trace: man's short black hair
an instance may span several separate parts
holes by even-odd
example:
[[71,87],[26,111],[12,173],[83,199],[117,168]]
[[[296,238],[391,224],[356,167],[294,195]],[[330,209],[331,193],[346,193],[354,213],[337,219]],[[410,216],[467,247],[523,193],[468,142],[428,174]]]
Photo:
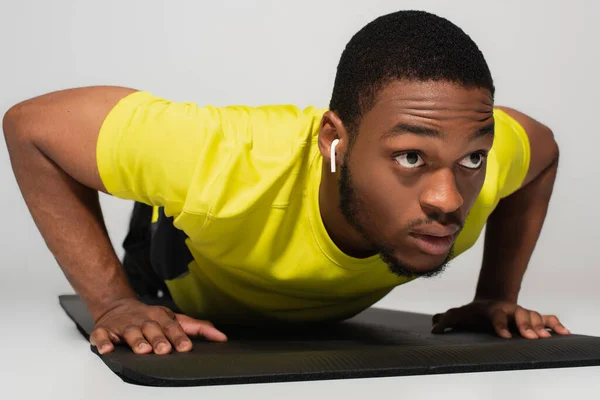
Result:
[[350,133],[354,133],[360,123],[361,116],[373,106],[379,91],[393,80],[404,79],[423,81],[446,81],[461,84],[467,87],[480,87],[489,89],[493,97],[495,90],[491,74],[483,55],[473,40],[461,29],[446,19],[424,11],[399,11],[375,19],[364,27],[352,37],[342,54],[338,67],[329,108],[336,112]]

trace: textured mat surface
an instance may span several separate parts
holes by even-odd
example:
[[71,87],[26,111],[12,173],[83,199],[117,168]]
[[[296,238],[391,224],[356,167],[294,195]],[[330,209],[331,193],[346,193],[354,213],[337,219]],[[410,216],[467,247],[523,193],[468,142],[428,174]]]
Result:
[[[172,353],[165,356],[151,355],[137,355],[124,346],[117,346],[114,352],[99,356],[106,365],[126,382],[152,386],[194,386],[373,377],[565,367],[600,365],[600,338],[578,335],[537,340],[517,338],[505,340],[488,333],[449,333],[441,335],[430,334],[432,316],[426,315],[372,308],[343,323],[318,326],[253,328],[219,326],[229,337],[228,343],[211,343],[200,340],[194,340],[194,349],[188,353]],[[93,328],[93,320],[80,299],[74,295],[59,296],[60,304],[84,336],[88,337]]]

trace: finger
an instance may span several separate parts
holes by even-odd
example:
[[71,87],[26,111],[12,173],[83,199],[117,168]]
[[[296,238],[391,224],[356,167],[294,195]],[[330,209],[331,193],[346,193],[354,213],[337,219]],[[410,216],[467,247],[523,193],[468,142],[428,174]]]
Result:
[[167,339],[160,325],[157,321],[153,320],[147,320],[142,324],[141,331],[145,337],[151,345],[154,353],[159,354],[165,354],[170,353],[172,349],[171,345]]
[[456,309],[450,309],[445,313],[441,314],[437,314],[437,319],[434,315],[435,320],[434,324],[432,328],[431,333],[436,334],[442,334],[457,327],[456,324],[457,319],[457,315]]
[[201,336],[211,341],[222,342],[228,341],[226,335],[214,327],[214,325],[208,321],[204,321],[198,320],[182,314],[176,314],[176,319],[179,323],[186,334],[190,336]]
[[160,321],[163,331],[168,340],[170,341],[178,352],[189,352],[192,348],[192,341],[188,338],[180,324],[175,320],[166,318]]
[[547,331],[546,331],[544,322],[542,317],[539,313],[534,311],[530,311],[530,319],[532,327],[532,328],[540,338],[544,338],[551,337],[551,334]]
[[104,328],[97,328],[90,334],[90,345],[95,346],[100,354],[104,354],[110,352],[114,350],[114,346],[110,339],[109,332]]
[[501,309],[497,309],[492,316],[492,324],[497,334],[501,337],[508,339],[513,338],[508,327],[509,322],[509,318],[508,314]]
[[112,332],[113,331],[108,330],[109,337],[112,342],[112,343],[117,344],[121,343],[121,340],[119,336]]
[[561,335],[568,335],[572,333],[568,330],[568,329],[564,327],[556,316],[552,315],[545,315],[542,317],[545,327],[552,329],[555,332]]
[[432,327],[431,332],[431,333],[436,334],[442,334],[452,330],[453,326],[451,322],[450,321],[449,323],[447,319],[442,319],[436,324]]
[[526,338],[531,339],[537,339],[538,335],[533,331],[531,323],[529,311],[519,306],[516,310],[514,315],[515,323],[521,335]]
[[446,312],[442,313],[438,313],[433,316],[432,319],[432,324],[435,324],[434,325],[438,323],[444,319],[451,317],[453,317],[462,308],[451,308],[446,311]]
[[135,353],[140,354],[146,354],[152,352],[152,347],[146,340],[139,326],[135,325],[130,325],[125,327],[123,331],[123,337],[125,341],[131,348]]
[[447,329],[449,330],[452,328],[450,328],[442,322],[439,322],[432,326],[431,333],[434,334],[441,334],[446,333]]

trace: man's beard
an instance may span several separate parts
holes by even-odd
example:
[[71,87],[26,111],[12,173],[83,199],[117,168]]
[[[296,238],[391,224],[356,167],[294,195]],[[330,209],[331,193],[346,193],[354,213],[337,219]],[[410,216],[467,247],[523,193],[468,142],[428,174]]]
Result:
[[359,217],[361,214],[366,216],[366,211],[364,205],[355,192],[352,182],[351,173],[348,166],[348,153],[346,153],[343,164],[340,169],[340,177],[338,185],[340,200],[340,208],[344,216],[347,220],[365,239],[369,241],[374,248],[379,254],[380,258],[388,265],[390,271],[398,276],[411,278],[422,277],[433,277],[442,273],[446,268],[453,257],[454,251],[453,246],[445,260],[435,268],[425,272],[415,272],[413,268],[396,257],[394,257],[392,248],[384,243],[374,241],[369,236],[364,229]]

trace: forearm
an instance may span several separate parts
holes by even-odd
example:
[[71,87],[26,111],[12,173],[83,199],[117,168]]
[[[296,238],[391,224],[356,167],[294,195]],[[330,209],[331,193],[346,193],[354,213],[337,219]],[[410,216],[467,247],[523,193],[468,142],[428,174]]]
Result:
[[95,319],[104,312],[110,303],[122,298],[135,297],[109,239],[103,220],[98,198],[98,192],[76,181],[36,145],[33,133],[27,131],[26,124],[18,124],[15,118],[6,118],[3,125],[12,166],[20,189],[35,222],[48,246],[74,290],[79,294]]
[[516,192],[502,200],[489,218],[486,229],[483,262],[475,297],[479,299],[485,299],[504,300],[517,302],[522,280],[542,229],[547,212],[553,188],[558,166],[558,156],[553,162],[528,184]]

